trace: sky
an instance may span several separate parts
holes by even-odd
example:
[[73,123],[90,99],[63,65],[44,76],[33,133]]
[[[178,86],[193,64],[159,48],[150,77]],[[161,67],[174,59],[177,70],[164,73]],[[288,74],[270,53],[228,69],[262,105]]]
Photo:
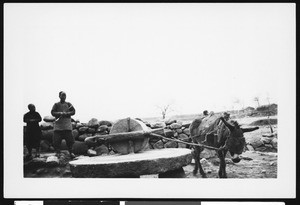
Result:
[[244,4],[4,4],[4,94],[7,113],[16,111],[25,114],[29,103],[33,103],[42,117],[49,115],[53,104],[59,101],[58,93],[64,90],[67,94],[67,101],[72,103],[77,111],[73,118],[87,123],[92,117],[101,120],[114,120],[126,117],[148,117],[161,116],[159,107],[170,104],[171,110],[170,115],[185,114],[199,114],[204,110],[215,111],[223,111],[250,106],[256,107],[257,103],[253,99],[259,97],[259,104],[279,103],[282,96],[294,94],[292,89],[285,89],[294,85],[295,61],[295,4]]

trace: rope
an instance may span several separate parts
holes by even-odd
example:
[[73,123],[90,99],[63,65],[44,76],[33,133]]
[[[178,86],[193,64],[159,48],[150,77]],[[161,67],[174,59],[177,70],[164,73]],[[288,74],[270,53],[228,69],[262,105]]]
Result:
[[216,150],[216,151],[219,149],[211,146],[210,146],[199,143],[198,144],[194,143],[189,143],[181,140],[168,138],[166,137],[164,137],[160,135],[152,133],[149,134],[152,136],[159,137],[164,139],[166,140],[178,142],[185,144],[196,146],[203,147],[209,149]]

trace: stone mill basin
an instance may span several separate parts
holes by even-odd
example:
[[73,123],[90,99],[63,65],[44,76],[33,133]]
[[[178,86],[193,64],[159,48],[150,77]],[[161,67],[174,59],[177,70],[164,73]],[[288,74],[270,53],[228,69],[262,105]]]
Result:
[[192,159],[191,149],[179,148],[164,148],[166,149],[150,150],[144,151],[139,153],[135,153],[124,155],[119,155],[119,154],[103,156],[88,157],[76,160],[70,162],[70,166],[72,177],[83,178],[137,178],[142,175],[157,174],[163,175],[167,173],[179,171],[183,171],[182,167],[187,165],[191,163]]

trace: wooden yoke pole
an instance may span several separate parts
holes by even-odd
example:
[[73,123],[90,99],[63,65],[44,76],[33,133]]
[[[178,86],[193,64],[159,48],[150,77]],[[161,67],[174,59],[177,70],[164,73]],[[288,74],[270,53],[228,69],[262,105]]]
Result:
[[155,129],[147,131],[136,131],[120,133],[116,133],[105,135],[97,135],[85,138],[85,142],[89,141],[100,140],[98,141],[103,141],[111,143],[111,142],[126,141],[135,139],[139,139],[147,137],[150,137],[150,133],[154,133],[159,135],[164,135],[164,131],[163,128],[157,128],[159,129]]
[[97,135],[85,138],[85,142],[90,141],[94,141],[94,140],[106,142],[110,143],[114,142],[125,141],[131,140],[144,138],[147,137],[155,137],[162,138],[166,140],[173,141],[190,145],[203,147],[208,149],[217,150],[218,150],[218,148],[202,144],[191,143],[176,139],[168,138],[161,135],[164,135],[164,129],[162,128],[157,128],[159,129],[155,129],[148,131],[136,131],[120,133],[117,133],[105,135]]

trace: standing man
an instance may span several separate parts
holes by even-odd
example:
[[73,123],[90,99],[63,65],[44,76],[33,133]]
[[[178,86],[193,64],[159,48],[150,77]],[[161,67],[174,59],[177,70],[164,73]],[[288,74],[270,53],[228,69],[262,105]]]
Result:
[[29,112],[28,112],[24,115],[23,120],[27,125],[26,124],[25,140],[25,144],[28,150],[28,153],[27,158],[32,158],[32,148],[35,148],[36,150],[36,157],[40,156],[39,155],[39,151],[41,138],[42,133],[40,128],[39,123],[42,120],[40,115],[36,110],[35,106],[33,104],[29,104],[28,106]]
[[60,102],[55,103],[52,108],[51,113],[56,119],[54,123],[54,127],[53,144],[56,152],[59,157],[60,152],[60,148],[62,139],[65,139],[71,159],[75,157],[72,150],[72,147],[74,143],[74,139],[72,133],[72,129],[71,116],[75,114],[75,109],[71,103],[65,101],[66,99],[66,93],[62,91],[59,94]]

